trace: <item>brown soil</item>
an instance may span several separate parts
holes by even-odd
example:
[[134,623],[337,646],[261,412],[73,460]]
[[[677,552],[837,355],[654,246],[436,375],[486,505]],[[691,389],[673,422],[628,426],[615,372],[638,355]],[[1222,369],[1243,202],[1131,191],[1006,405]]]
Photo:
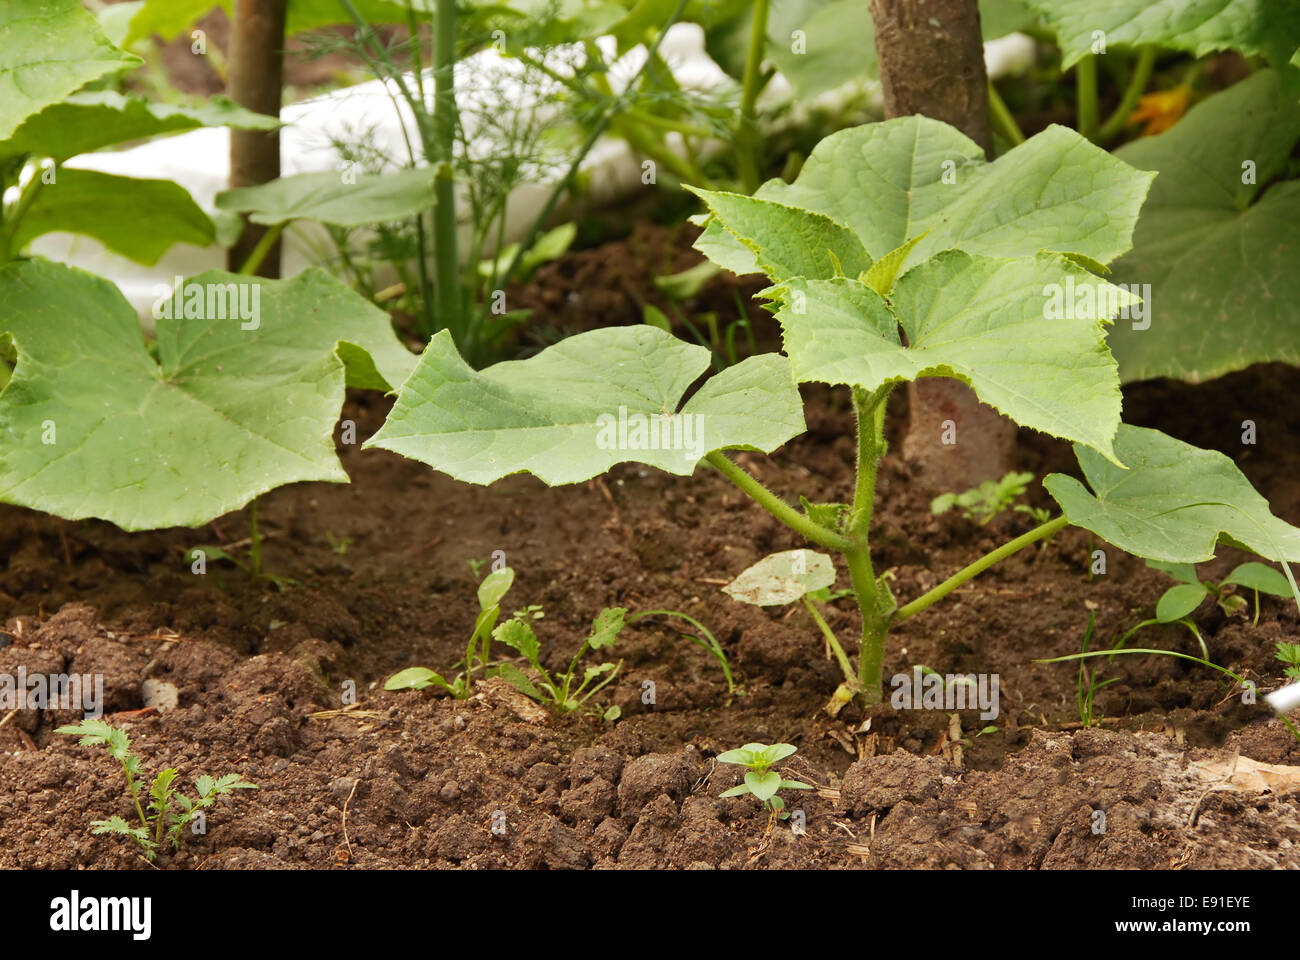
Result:
[[[803,611],[757,609],[728,601],[717,586],[767,553],[799,541],[708,469],[684,479],[628,464],[589,484],[550,490],[528,476],[470,487],[384,452],[339,447],[351,485],[301,484],[263,498],[264,568],[298,582],[282,591],[217,561],[195,576],[185,552],[199,544],[236,544],[248,534],[243,514],[201,528],[128,535],[102,522],[68,523],[17,508],[1,507],[0,673],[103,673],[109,718],[129,731],[148,771],[174,765],[184,780],[236,771],[261,787],[218,800],[205,836],[190,836],[159,865],[185,869],[227,867],[1300,867],[1300,817],[1293,788],[1241,789],[1208,770],[1233,757],[1300,765],[1300,745],[1259,707],[1244,706],[1222,675],[1170,657],[1122,656],[1103,668],[1099,729],[1079,728],[1075,666],[1032,662],[1078,651],[1090,611],[1102,644],[1147,616],[1170,579],[1111,549],[1106,576],[1088,577],[1089,535],[1073,530],[1009,560],[894,632],[888,648],[887,675],[922,663],[938,671],[999,673],[1003,710],[989,733],[973,710],[960,713],[964,747],[954,752],[943,711],[877,712],[868,732],[852,707],[832,721],[821,710],[838,679]],[[512,690],[488,683],[469,701],[381,688],[390,673],[415,664],[446,670],[460,658],[477,609],[470,561],[499,550],[519,575],[505,608],[545,605],[538,631],[549,665],[562,665],[603,606],[681,609],[708,624],[727,651],[743,692],[730,697],[716,663],[662,624],[638,623],[619,638],[623,672],[602,698],[622,707],[622,719],[549,718]],[[90,820],[134,813],[113,760],[52,730],[77,714],[21,710],[0,724],[0,867],[144,867],[124,842],[89,834]],[[1231,453],[1283,517],[1300,521],[1295,396],[1300,372],[1270,365],[1199,387],[1155,383],[1129,391],[1128,418]],[[1032,522],[1007,513],[983,528],[951,514],[935,519],[903,463],[890,455],[881,471],[874,544],[906,600]],[[624,243],[567,258],[541,272],[528,296],[571,321],[636,322],[660,259]],[[852,469],[851,416],[839,392],[809,391],[809,433],[772,457],[739,458],[780,494],[846,500]],[[1195,616],[1215,660],[1270,689],[1280,679],[1273,644],[1298,633],[1295,611],[1266,597],[1258,625],[1206,605]],[[739,777],[715,755],[752,740],[798,745],[783,771],[820,789],[789,797],[806,822],[806,834],[771,821],[751,797],[719,798]],[[1065,447],[1025,433],[1021,460],[1038,474],[1071,467]],[[363,440],[380,425],[388,403],[375,395],[355,395],[345,410]],[[180,705],[162,713],[139,712],[146,677],[176,686]],[[1143,644],[1194,653],[1187,631],[1161,627],[1142,635]],[[826,614],[840,638],[854,637],[858,617],[850,601],[837,600]],[[678,268],[691,262],[680,237],[658,240]],[[1240,447],[1240,420],[1257,420],[1259,447]],[[1221,576],[1239,558],[1225,553],[1202,573]],[[733,298],[721,280],[701,296],[723,303]],[[339,713],[352,684],[359,704]]]

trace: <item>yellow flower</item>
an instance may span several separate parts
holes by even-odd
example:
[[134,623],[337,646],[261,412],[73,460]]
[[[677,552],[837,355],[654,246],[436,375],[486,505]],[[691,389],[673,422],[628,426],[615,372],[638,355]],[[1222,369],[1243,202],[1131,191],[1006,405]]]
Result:
[[1150,93],[1142,96],[1137,107],[1128,117],[1127,125],[1131,126],[1141,122],[1146,122],[1141,136],[1152,136],[1170,129],[1186,112],[1190,97],[1190,87],[1184,84],[1167,91]]

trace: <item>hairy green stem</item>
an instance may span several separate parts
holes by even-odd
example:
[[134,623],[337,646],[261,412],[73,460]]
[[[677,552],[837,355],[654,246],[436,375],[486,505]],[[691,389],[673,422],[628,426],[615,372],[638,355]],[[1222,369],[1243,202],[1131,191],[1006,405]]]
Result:
[[891,619],[896,623],[907,619],[924,610],[1001,560],[1038,541],[1052,536],[1069,524],[1063,515],[1038,526],[1025,534],[1010,541],[973,562],[921,596],[897,610]]
[[766,45],[769,5],[768,0],[756,0],[753,9],[747,54],[742,80],[742,95],[740,111],[740,127],[737,138],[738,164],[744,193],[753,194],[760,186],[762,142],[758,135],[756,119],[756,102],[761,89],[763,76],[761,67]]
[[1103,146],[1116,138],[1124,129],[1128,117],[1132,112],[1149,83],[1153,72],[1157,54],[1157,48],[1151,44],[1141,47],[1128,84],[1116,109],[1097,131],[1095,142]]
[[708,454],[704,458],[747,495],[777,519],[813,543],[844,553],[853,547],[852,542],[843,536],[818,524],[786,503],[719,450]]
[[883,432],[884,416],[892,384],[885,384],[872,391],[853,387],[853,402],[856,418],[858,447],[855,491],[847,528],[852,545],[845,555],[862,619],[858,677],[858,698],[866,704],[878,703],[882,697],[883,663],[890,610],[875,577],[870,557],[869,530],[872,516],[879,463],[885,452]]

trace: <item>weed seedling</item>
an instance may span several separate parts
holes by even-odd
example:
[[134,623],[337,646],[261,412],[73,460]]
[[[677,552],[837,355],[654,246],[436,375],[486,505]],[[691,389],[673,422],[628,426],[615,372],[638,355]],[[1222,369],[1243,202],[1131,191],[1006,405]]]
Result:
[[513,584],[515,575],[512,568],[504,567],[484,577],[478,588],[477,594],[480,610],[467,645],[463,671],[450,681],[437,672],[425,667],[411,667],[391,676],[385,684],[385,690],[424,689],[434,685],[443,689],[457,699],[466,699],[471,695],[475,668],[487,671],[490,642],[500,616],[500,602]]
[[[997,516],[1008,509],[1014,500],[1026,492],[1028,483],[1034,479],[1033,473],[1008,472],[1000,481],[985,481],[978,486],[959,493],[945,493],[935,498],[931,504],[932,515],[940,515],[949,511],[955,506],[961,509],[964,516],[984,526]],[[1021,504],[1016,509],[1020,512],[1027,512],[1034,516],[1033,508]],[[1046,522],[1050,517],[1041,509],[1037,512],[1043,516],[1039,522]]]
[[1284,675],[1294,680],[1300,680],[1300,643],[1291,643],[1280,641],[1276,644],[1275,658],[1286,665],[1283,671]]
[[770,769],[776,763],[794,754],[798,750],[795,746],[785,743],[766,745],[759,743],[749,743],[740,748],[727,751],[717,756],[717,762],[741,765],[747,769],[744,782],[721,793],[719,797],[732,797],[751,794],[768,809],[783,819],[789,815],[784,813],[784,802],[777,794],[780,789],[812,790],[812,786],[803,782],[783,779],[779,773]]
[[656,609],[656,610],[641,611],[627,618],[626,622],[629,626],[639,620],[648,617],[663,617],[680,619],[691,625],[700,634],[698,635],[683,630],[679,631],[686,640],[702,648],[717,660],[726,678],[729,696],[736,692],[736,686],[727,656],[721,645],[711,631],[698,620],[684,613],[677,611]]
[[1180,583],[1164,592],[1157,605],[1158,622],[1169,622],[1189,616],[1208,597],[1212,597],[1226,615],[1230,616],[1245,609],[1248,601],[1231,591],[1230,586],[1241,586],[1254,591],[1254,626],[1258,625],[1260,609],[1259,593],[1285,598],[1292,596],[1288,580],[1277,570],[1259,562],[1246,562],[1234,568],[1224,580],[1218,583],[1199,580],[1194,565],[1147,561],[1148,566],[1170,574]]
[[[623,663],[604,662],[578,672],[580,662],[588,652],[612,647],[624,626],[627,612],[625,608],[606,608],[595,619],[590,633],[563,673],[553,676],[540,663],[540,644],[531,623],[542,617],[541,607],[534,606],[519,612],[496,628],[493,637],[515,650],[526,659],[532,671],[531,675],[512,663],[503,663],[494,668],[493,674],[500,677],[531,698],[562,714],[579,710],[598,692],[617,677]],[[621,714],[620,707],[612,706],[603,712],[605,720],[616,720]]]
[[140,759],[130,751],[130,739],[126,732],[98,719],[89,719],[77,724],[58,727],[56,733],[81,737],[80,745],[103,745],[122,767],[139,822],[137,827],[118,815],[92,822],[92,834],[112,834],[129,837],[141,847],[149,861],[155,859],[165,837],[174,849],[178,847],[181,833],[205,809],[213,805],[217,797],[237,789],[257,789],[256,785],[243,780],[240,774],[229,774],[217,779],[202,774],[195,780],[196,800],[176,792],[176,768],[167,768],[159,772],[148,789],[148,815],[141,803],[140,793],[144,783],[144,771]]

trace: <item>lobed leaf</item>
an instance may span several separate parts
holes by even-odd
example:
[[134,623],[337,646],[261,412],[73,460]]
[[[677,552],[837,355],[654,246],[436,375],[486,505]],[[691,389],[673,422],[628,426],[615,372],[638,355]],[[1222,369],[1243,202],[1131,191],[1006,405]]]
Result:
[[888,303],[868,285],[854,280],[789,280],[774,291],[782,302],[776,313],[796,380],[856,385],[871,390],[887,383],[936,376],[954,377],[971,385],[980,399],[1025,426],[1088,445],[1114,461],[1112,438],[1120,420],[1121,401],[1117,371],[1104,338],[1104,324],[1115,311],[1132,302],[1131,294],[1087,273],[1065,257],[1047,254],[1014,260],[996,259],[949,250],[908,271],[896,281]]
[[299,219],[307,219],[344,228],[401,220],[414,216],[434,205],[435,167],[421,167],[380,174],[362,174],[345,180],[338,172],[328,171],[282,177],[265,184],[226,190],[216,196],[217,209],[248,214],[251,221],[265,225],[273,225]]
[[778,281],[798,276],[820,279],[830,279],[839,276],[857,277],[872,266],[872,259],[853,232],[823,214],[759,198],[687,187],[705,201],[715,218],[752,251],[756,262],[767,275]]
[[128,178],[95,171],[63,167],[56,171],[56,182],[41,189],[15,229],[12,242],[14,249],[21,249],[37,237],[53,232],[68,232],[93,237],[110,250],[141,264],[153,265],[172,247],[180,242],[204,247],[217,241],[214,223],[181,185],[169,180]]
[[1039,11],[1055,32],[1063,53],[1062,68],[1068,68],[1093,51],[1099,30],[1104,37],[1106,48],[1150,44],[1188,52],[1199,58],[1212,52],[1233,49],[1247,56],[1266,56],[1273,65],[1286,64],[1300,45],[1300,6],[1275,0],[1108,0],[1026,0],[1029,6]]
[[[385,389],[400,382],[415,361],[393,334],[387,316],[322,271],[310,270],[290,280],[272,281],[211,271],[192,279],[194,315],[183,319],[158,318],[156,360],[144,343],[136,312],[109,281],[48,261],[27,260],[0,266],[0,344],[8,343],[17,359],[12,375],[0,394],[0,500],[74,519],[98,516],[129,530],[200,524],[236,508],[273,487],[300,480],[347,481],[334,449],[332,434],[347,385]],[[231,284],[242,284],[247,301],[261,305],[255,330],[226,301],[209,312],[203,290],[228,295]]]
[[227,126],[239,129],[270,131],[281,126],[277,119],[242,108],[226,98],[218,95],[199,107],[151,102],[135,96],[127,96],[111,91],[79,92],[30,116],[5,140],[0,142],[0,158],[31,154],[51,158],[59,164],[75,156],[125,142],[209,126]]
[[1296,269],[1300,199],[1300,181],[1276,179],[1287,167],[1292,150],[1300,139],[1300,105],[1282,92],[1275,73],[1261,71],[1198,104],[1170,131],[1120,147],[1116,155],[1134,166],[1159,173],[1136,230],[1133,249],[1113,266],[1116,282],[1151,284],[1148,315],[1140,322],[1117,324],[1109,337],[1124,382],[1168,375],[1198,383],[1264,361],[1300,362],[1300,270]]
[[1058,501],[1070,523],[1089,530],[1115,546],[1137,556],[1173,563],[1197,563],[1212,559],[1218,541],[1241,547],[1273,561],[1300,561],[1300,530],[1273,515],[1266,500],[1253,487],[1232,461],[1221,453],[1200,449],[1156,430],[1121,424],[1115,440],[1115,453],[1129,469],[1120,469],[1080,443],[1074,449],[1092,492],[1074,478],[1054,473],[1044,479],[1044,487]]
[[627,608],[614,607],[603,610],[593,621],[592,630],[587,642],[592,649],[601,649],[613,646],[618,636],[624,627]]
[[[855,233],[870,257],[877,261],[920,234],[926,234],[906,258],[905,265],[916,265],[942,251],[954,249],[987,256],[1010,258],[1032,256],[1042,250],[1084,255],[1104,265],[1131,247],[1134,225],[1154,174],[1134,169],[1065,127],[1051,126],[989,164],[975,143],[949,125],[917,115],[841,130],[818,143],[793,185],[775,179],[761,186],[755,198],[820,213]],[[724,222],[711,220],[696,245],[705,255],[737,273],[759,269],[752,253]]]
[[526,360],[501,362],[478,373],[459,357],[447,330],[433,337],[380,431],[366,442],[426,463],[462,481],[486,484],[512,473],[531,472],[548,485],[581,482],[625,461],[641,462],[678,475],[689,475],[705,453],[720,449],[756,449],[767,453],[804,430],[802,405],[785,357],[770,354],[751,357],[712,377],[683,405],[685,390],[709,367],[709,350],[682,342],[653,326],[603,328],[571,337]]
[[493,638],[507,645],[526,658],[531,665],[539,668],[539,659],[540,645],[535,633],[530,624],[523,620],[513,618],[500,624],[493,632]]
[[95,19],[78,0],[28,0],[0,4],[0,141],[9,138],[24,119],[73,93],[86,84],[107,74],[142,63],[141,59],[114,46],[103,33]]

